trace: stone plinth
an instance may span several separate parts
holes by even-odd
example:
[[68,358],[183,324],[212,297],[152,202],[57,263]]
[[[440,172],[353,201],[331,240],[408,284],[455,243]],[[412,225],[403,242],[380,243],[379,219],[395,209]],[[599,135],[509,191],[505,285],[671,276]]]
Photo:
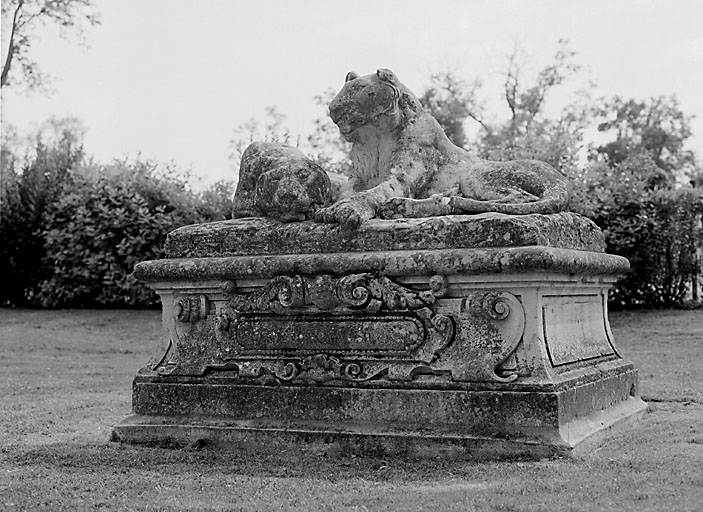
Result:
[[166,259],[139,263],[134,274],[158,290],[163,306],[163,337],[152,360],[134,378],[133,414],[114,429],[114,437],[123,442],[188,444],[205,441],[225,447],[267,450],[277,448],[423,456],[441,455],[492,458],[518,455],[540,457],[588,449],[613,428],[639,416],[646,408],[639,396],[636,369],[618,353],[607,321],[607,291],[629,265],[626,259],[603,253],[603,235],[593,223],[575,214],[561,214],[512,216],[493,214],[390,221],[372,220],[356,231],[308,222],[286,224],[255,218],[184,227],[169,234]]

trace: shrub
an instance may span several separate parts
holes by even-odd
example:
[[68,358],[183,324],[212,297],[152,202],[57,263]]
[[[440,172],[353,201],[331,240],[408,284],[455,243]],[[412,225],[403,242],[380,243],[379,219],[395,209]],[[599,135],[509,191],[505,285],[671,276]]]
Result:
[[199,193],[189,190],[188,176],[169,166],[162,170],[152,163],[140,161],[118,161],[106,166],[84,161],[80,130],[70,120],[51,123],[46,144],[43,130],[38,133],[34,147],[23,165],[11,147],[13,142],[3,136],[0,181],[0,266],[4,275],[0,293],[0,306],[85,307],[153,307],[158,299],[152,291],[131,276],[134,265],[141,260],[162,257],[166,234],[172,229],[188,224],[226,219],[231,215],[233,182],[221,181]]
[[656,189],[646,194],[640,211],[635,215],[623,218],[621,222],[612,223],[607,232],[608,247],[611,252],[628,257],[631,264],[631,270],[626,277],[619,282],[612,299],[624,306],[644,305],[659,307],[681,306],[697,283],[700,270],[697,249],[703,246],[703,231],[701,227],[701,215],[703,211],[703,197],[689,186],[676,189]]
[[607,252],[629,258],[631,270],[613,289],[611,300],[615,306],[626,307],[646,306],[653,307],[683,306],[690,294],[695,300],[701,270],[698,251],[703,247],[703,197],[698,190],[690,187],[651,187],[652,177],[659,171],[654,162],[645,152],[631,157],[614,167],[603,164],[594,164],[578,180],[572,203],[574,210],[591,218],[604,230]]
[[39,137],[35,148],[36,156],[18,171],[18,161],[3,145],[0,190],[0,266],[3,271],[3,284],[0,288],[0,305],[32,305],[32,291],[50,271],[41,265],[44,254],[44,241],[42,233],[45,218],[56,206],[58,199],[71,182],[71,169],[83,161],[83,147],[65,132],[55,145],[46,146]]
[[[227,202],[220,197],[219,202],[213,205],[203,204],[201,195],[189,191],[184,177],[160,174],[155,166],[144,162],[117,162],[107,167],[87,166],[73,173],[71,188],[62,195],[55,208],[47,215],[43,232],[45,248],[44,267],[53,269],[51,276],[41,281],[36,291],[35,301],[45,307],[155,307],[159,301],[154,292],[144,284],[136,281],[131,273],[135,264],[143,260],[163,257],[163,246],[167,232],[183,225],[214,220],[223,216]],[[216,197],[219,192],[225,193],[222,183],[219,188],[209,191],[207,197]]]

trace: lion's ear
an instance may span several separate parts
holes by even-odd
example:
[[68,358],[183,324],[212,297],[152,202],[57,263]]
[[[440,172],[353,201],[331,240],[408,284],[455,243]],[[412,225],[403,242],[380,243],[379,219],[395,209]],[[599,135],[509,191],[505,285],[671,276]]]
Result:
[[359,77],[359,75],[353,71],[351,71],[346,75],[345,80],[345,82],[348,82],[355,79]]
[[398,80],[394,73],[391,70],[382,68],[383,69],[378,69],[376,73],[379,79],[390,83],[398,86]]

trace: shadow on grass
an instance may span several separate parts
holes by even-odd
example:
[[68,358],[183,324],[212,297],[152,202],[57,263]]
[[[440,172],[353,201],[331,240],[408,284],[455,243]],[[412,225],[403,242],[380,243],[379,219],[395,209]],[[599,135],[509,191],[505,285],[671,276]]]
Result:
[[82,470],[108,472],[112,469],[147,469],[164,474],[203,472],[213,475],[240,475],[250,477],[322,478],[338,480],[361,476],[370,481],[385,481],[395,478],[423,480],[432,474],[460,471],[464,472],[473,468],[484,471],[492,466],[498,467],[512,462],[508,461],[489,463],[456,460],[391,458],[364,456],[335,457],[284,451],[274,453],[221,451],[214,447],[207,447],[200,449],[186,449],[175,447],[135,446],[109,442],[105,444],[81,445],[76,443],[66,444],[51,444],[8,455],[9,461],[15,465],[29,467],[36,466],[78,471]]

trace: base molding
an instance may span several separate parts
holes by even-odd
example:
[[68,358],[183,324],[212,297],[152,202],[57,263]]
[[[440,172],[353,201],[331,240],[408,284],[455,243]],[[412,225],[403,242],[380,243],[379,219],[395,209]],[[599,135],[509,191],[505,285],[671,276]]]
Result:
[[206,446],[228,451],[262,454],[284,451],[296,453],[336,456],[363,456],[425,458],[449,458],[476,460],[517,459],[539,459],[560,456],[579,456],[601,443],[619,429],[624,428],[644,415],[647,405],[638,398],[632,398],[606,411],[602,411],[557,428],[542,429],[539,436],[521,436],[504,437],[472,434],[444,433],[380,428],[376,426],[346,424],[338,425],[323,422],[291,426],[258,425],[250,420],[229,421],[213,417],[168,417],[131,415],[114,428],[112,440],[129,444],[186,448],[198,448]]
[[261,452],[281,450],[334,455],[360,455],[467,458],[471,459],[534,458],[577,455],[596,445],[611,432],[642,416],[647,405],[633,393],[638,375],[629,363],[623,363],[591,381],[581,375],[562,382],[558,391],[473,390],[379,389],[321,386],[268,386],[182,382],[164,382],[163,378],[142,376],[135,378],[133,400],[135,413],[114,428],[113,440],[127,443],[185,447],[205,445],[227,450]]

